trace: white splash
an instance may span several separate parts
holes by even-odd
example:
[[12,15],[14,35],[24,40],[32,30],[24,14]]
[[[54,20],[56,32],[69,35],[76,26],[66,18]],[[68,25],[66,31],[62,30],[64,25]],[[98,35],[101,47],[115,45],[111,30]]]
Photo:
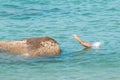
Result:
[[22,55],[28,57],[30,55],[27,53],[25,53]]
[[100,42],[94,42],[92,45],[94,49],[99,49],[102,43]]

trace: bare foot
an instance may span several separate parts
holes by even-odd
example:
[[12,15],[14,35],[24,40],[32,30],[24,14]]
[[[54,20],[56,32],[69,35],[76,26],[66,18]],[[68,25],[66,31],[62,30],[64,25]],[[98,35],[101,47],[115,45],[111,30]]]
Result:
[[75,40],[79,40],[80,38],[75,34],[74,33],[73,37]]

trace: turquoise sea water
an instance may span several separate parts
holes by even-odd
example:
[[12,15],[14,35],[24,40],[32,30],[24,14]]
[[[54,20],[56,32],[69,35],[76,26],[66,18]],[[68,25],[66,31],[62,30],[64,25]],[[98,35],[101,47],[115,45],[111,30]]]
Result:
[[[32,58],[16,55],[9,54],[1,51],[0,54],[0,79],[5,80],[120,80],[120,24],[120,0],[0,0],[0,40],[19,40],[27,38],[34,37],[49,36],[57,40],[62,50],[61,55],[50,57],[36,57]],[[73,33],[79,35],[84,41],[92,43],[97,42],[101,43],[100,49],[85,49],[76,41],[72,37]]]

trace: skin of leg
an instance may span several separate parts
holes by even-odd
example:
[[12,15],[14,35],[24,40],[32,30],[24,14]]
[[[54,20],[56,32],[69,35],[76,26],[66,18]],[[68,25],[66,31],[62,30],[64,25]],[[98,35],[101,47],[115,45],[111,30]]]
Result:
[[75,34],[74,33],[73,38],[78,41],[81,45],[85,47],[90,48],[92,47],[90,44],[83,41]]

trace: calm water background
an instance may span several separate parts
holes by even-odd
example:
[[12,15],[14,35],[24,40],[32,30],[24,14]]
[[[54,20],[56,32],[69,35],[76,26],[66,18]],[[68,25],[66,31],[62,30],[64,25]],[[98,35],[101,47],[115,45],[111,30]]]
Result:
[[[23,56],[9,54],[4,52],[0,52],[0,79],[5,80],[120,80],[120,24],[120,0],[0,0],[0,40],[19,40],[32,37],[50,36],[59,42],[62,51],[61,55],[52,57],[39,57],[31,58]],[[102,43],[99,49],[85,49],[77,42],[72,38],[73,33],[79,35],[83,40],[91,43],[98,42]]]

